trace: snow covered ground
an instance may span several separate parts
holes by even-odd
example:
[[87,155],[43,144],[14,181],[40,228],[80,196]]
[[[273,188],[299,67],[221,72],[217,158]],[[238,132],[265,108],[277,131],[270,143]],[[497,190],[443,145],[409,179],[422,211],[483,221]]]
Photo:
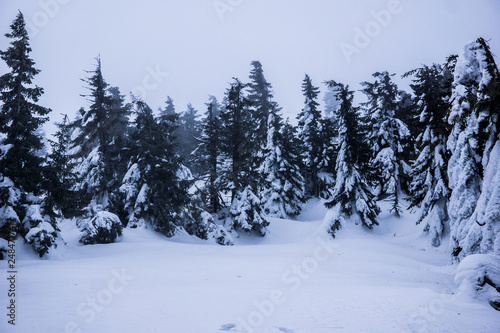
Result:
[[[263,238],[243,236],[235,240],[237,245],[230,247],[209,244],[189,236],[179,236],[169,240],[146,229],[125,230],[120,242],[115,244],[82,246],[78,244],[79,232],[71,223],[62,225],[62,234],[68,245],[60,247],[45,260],[38,259],[25,247],[18,245],[17,315],[15,328],[8,324],[4,313],[1,318],[0,332],[107,332],[177,332],[181,333],[242,332],[310,333],[329,332],[500,332],[500,314],[488,305],[457,293],[453,280],[457,265],[450,265],[447,244],[438,249],[427,246],[428,240],[419,237],[421,226],[414,226],[415,215],[406,212],[399,220],[390,216],[385,206],[379,220],[381,225],[372,231],[353,225],[340,231],[335,240],[328,239],[322,223],[326,210],[317,199],[308,203],[304,212],[296,221],[271,219],[268,234]],[[0,287],[3,295],[7,289],[7,280],[2,276]],[[6,260],[0,262],[5,272]]]

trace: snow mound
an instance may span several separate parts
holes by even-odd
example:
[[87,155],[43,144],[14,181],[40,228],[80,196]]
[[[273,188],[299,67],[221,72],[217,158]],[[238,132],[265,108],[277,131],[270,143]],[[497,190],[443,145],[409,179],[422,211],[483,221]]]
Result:
[[500,303],[500,256],[489,254],[476,254],[465,257],[459,265],[454,280],[455,284],[459,286],[459,291],[467,296],[487,301],[491,303]]
[[91,219],[84,220],[81,228],[84,233],[80,240],[83,244],[98,244],[113,243],[122,233],[122,224],[118,216],[112,213],[105,211],[100,211]]

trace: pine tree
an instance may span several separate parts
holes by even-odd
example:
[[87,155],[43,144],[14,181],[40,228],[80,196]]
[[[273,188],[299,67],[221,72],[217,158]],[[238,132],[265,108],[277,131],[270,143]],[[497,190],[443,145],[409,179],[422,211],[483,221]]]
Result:
[[273,101],[274,94],[273,96],[272,86],[266,79],[263,72],[262,65],[259,61],[252,61],[251,63],[252,69],[249,76],[250,82],[248,85],[248,100],[251,106],[251,114],[253,127],[251,131],[252,135],[253,149],[254,170],[261,167],[265,157],[262,153],[267,144],[268,134],[268,124],[269,114],[279,112],[280,108],[277,102]]
[[261,204],[256,194],[258,188],[259,176],[258,170],[253,169],[253,158],[252,121],[250,109],[251,104],[244,94],[245,85],[236,78],[226,93],[225,100],[225,106],[221,113],[221,143],[222,151],[227,162],[222,170],[219,180],[223,187],[231,192],[231,203],[229,211],[229,223],[230,230],[255,231],[264,237],[269,222],[261,217]]
[[57,225],[55,220],[49,218],[41,208],[43,201],[39,196],[44,193],[43,164],[43,157],[39,156],[39,152],[44,148],[42,137],[38,132],[41,125],[49,119],[45,117],[51,110],[36,104],[43,93],[43,88],[33,85],[33,79],[41,71],[34,67],[35,63],[30,57],[31,49],[23,15],[20,11],[10,26],[11,31],[4,36],[11,39],[10,46],[4,51],[0,51],[0,57],[11,71],[0,76],[0,99],[2,103],[0,116],[0,231],[3,237],[11,230],[21,233],[27,243],[32,244],[36,252],[42,257],[54,245],[57,237]]
[[178,227],[183,225],[182,216],[183,208],[190,202],[187,191],[188,182],[182,179],[180,157],[174,153],[173,134],[174,128],[170,122],[161,117],[157,121],[148,105],[139,100],[135,100],[136,111],[135,128],[131,135],[132,147],[132,156],[129,169],[124,178],[121,190],[126,195],[126,203],[125,208],[128,213],[128,226],[135,227],[146,224],[151,226],[157,231],[169,237],[173,236]]
[[63,122],[56,124],[58,129],[54,135],[55,141],[49,140],[51,147],[51,151],[47,158],[44,176],[47,190],[44,208],[48,215],[53,219],[61,216],[55,211],[60,211],[62,216],[66,218],[74,217],[82,213],[80,199],[77,192],[73,190],[76,183],[76,175],[73,173],[74,163],[69,152],[71,145],[71,137],[72,131],[69,120],[67,115],[64,115]]
[[121,94],[118,87],[109,87],[107,91],[110,103],[108,112],[110,137],[108,145],[110,157],[110,165],[112,181],[117,183],[110,184],[113,193],[116,193],[116,187],[119,183],[127,170],[127,163],[130,157],[128,149],[129,145],[129,118],[131,111],[131,105],[125,102],[125,96]]
[[412,166],[412,176],[413,180],[410,187],[410,207],[423,206],[416,224],[418,224],[425,220],[424,231],[430,234],[432,246],[440,246],[443,235],[449,231],[447,205],[450,192],[448,186],[447,168],[448,156],[446,149],[446,140],[449,134],[449,127],[445,119],[449,109],[449,100],[451,92],[451,73],[441,66],[436,64],[430,67],[426,66],[407,73],[415,76],[411,85],[415,95],[415,103],[420,114],[419,120],[424,131],[416,139],[420,153]]
[[269,113],[268,120],[268,135],[266,148],[264,152],[265,159],[263,165],[263,181],[261,193],[261,198],[264,214],[274,217],[285,218],[297,216],[301,210],[301,206],[305,201],[303,178],[300,172],[300,167],[297,163],[297,153],[292,146],[294,142],[293,132],[289,125],[285,128],[282,123],[281,115],[274,110]]
[[207,104],[207,110],[201,124],[201,134],[198,140],[198,146],[194,153],[196,159],[195,161],[196,167],[205,183],[204,188],[200,190],[204,198],[210,213],[217,213],[221,207],[220,192],[220,187],[217,181],[220,168],[221,159],[220,136],[220,106],[217,100],[214,96],[210,96],[210,100]]
[[462,54],[458,57],[455,67],[450,111],[448,121],[453,128],[446,144],[451,153],[448,168],[449,186],[452,190],[448,210],[450,218],[450,230],[454,256],[460,259],[470,254],[493,252],[500,255],[500,234],[499,221],[500,211],[498,187],[500,183],[498,170],[500,137],[500,73],[487,43],[482,37],[465,46]]
[[302,84],[302,89],[305,99],[305,106],[299,114],[297,118],[299,127],[299,135],[304,147],[303,155],[304,157],[304,176],[306,183],[306,194],[313,196],[319,196],[321,189],[320,181],[318,175],[320,171],[321,158],[323,147],[321,135],[321,114],[317,100],[319,93],[319,88],[314,86],[309,76],[306,74]]
[[358,114],[359,108],[353,106],[353,92],[349,91],[349,87],[331,80],[328,84],[337,91],[339,103],[337,119],[339,120],[339,139],[340,149],[337,157],[335,186],[331,191],[331,200],[325,203],[326,207],[331,208],[336,207],[331,221],[329,232],[334,237],[336,232],[341,226],[344,216],[353,218],[369,228],[378,225],[376,218],[380,211],[368,186],[368,181],[371,177],[370,160],[370,149],[367,143],[366,135]]
[[400,93],[395,83],[392,82],[391,75],[387,72],[377,72],[372,75],[375,79],[374,83],[366,82],[362,83],[363,88],[362,92],[367,96],[368,100],[364,105],[370,122],[371,132],[369,135],[369,143],[372,148],[373,163],[375,167],[379,172],[377,184],[377,193],[379,198],[391,197],[392,202],[392,206],[391,210],[396,216],[400,215],[399,197],[402,190],[406,190],[410,172],[411,170],[407,162],[403,158],[404,151],[407,141],[410,136],[408,128],[400,119],[396,118],[396,112],[399,106]]
[[337,94],[333,88],[327,85],[327,91],[324,98],[325,106],[325,115],[321,120],[321,138],[320,140],[322,144],[321,153],[320,164],[319,166],[320,170],[319,174],[324,188],[320,194],[321,197],[326,198],[328,194],[328,188],[332,186],[335,176],[335,164],[339,147],[338,138],[339,122],[337,118],[339,103]]
[[77,136],[73,142],[73,150],[77,163],[75,170],[78,177],[76,188],[80,193],[89,219],[90,217],[103,209],[115,214],[122,215],[122,198],[119,193],[119,187],[126,170],[128,155],[126,148],[128,137],[128,119],[130,111],[130,106],[126,104],[118,88],[108,86],[103,76],[100,58],[98,56],[95,70],[89,71],[90,77],[82,80],[87,83],[90,94],[86,96],[90,103],[89,110],[81,109],[81,120],[77,119],[73,125],[77,131]]
[[79,151],[77,155],[79,162],[75,169],[78,176],[77,190],[81,193],[84,202],[88,209],[88,213],[92,215],[101,210],[105,210],[110,209],[108,181],[112,179],[110,146],[110,124],[109,113],[110,99],[106,91],[108,85],[105,81],[102,74],[100,58],[98,56],[95,70],[89,71],[90,77],[82,80],[87,83],[90,94],[84,96],[89,98],[90,105],[89,109],[84,112],[81,122],[81,131],[74,145],[75,146],[77,141],[79,145]]
[[0,99],[3,103],[0,119],[0,132],[6,135],[3,144],[10,147],[0,162],[0,168],[4,177],[8,177],[22,192],[27,193],[40,194],[42,190],[42,166],[43,158],[35,154],[43,148],[42,137],[36,131],[49,119],[45,117],[51,110],[36,104],[43,93],[43,88],[36,86],[32,86],[33,79],[41,71],[34,68],[35,63],[30,57],[31,49],[23,15],[20,11],[10,27],[12,31],[4,36],[11,39],[11,45],[6,51],[0,51],[0,56],[12,71],[0,76],[0,87],[1,95]]

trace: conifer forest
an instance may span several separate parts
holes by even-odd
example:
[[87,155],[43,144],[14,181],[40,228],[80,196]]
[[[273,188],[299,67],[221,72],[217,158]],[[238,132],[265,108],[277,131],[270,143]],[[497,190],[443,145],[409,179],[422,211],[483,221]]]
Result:
[[[367,74],[357,90],[333,75],[324,83],[307,74],[296,85],[301,87],[303,104],[293,113],[285,112],[265,74],[274,70],[258,59],[250,62],[247,76],[228,78],[226,89],[207,96],[203,109],[176,104],[176,97],[166,91],[163,105],[151,105],[147,97],[122,90],[103,75],[114,60],[97,53],[80,72],[85,94],[59,97],[78,101],[81,109],[66,111],[55,124],[55,132],[47,134],[41,128],[53,122],[53,107],[40,102],[43,95],[58,93],[37,85],[41,69],[32,55],[32,45],[25,17],[21,11],[0,27],[5,42],[0,54],[7,70],[0,73],[0,257],[7,280],[2,271],[1,297],[15,285],[17,297],[2,303],[2,327],[28,333],[39,327],[41,332],[152,332],[163,326],[163,332],[360,332],[370,326],[373,332],[426,332],[463,331],[498,332],[500,304],[500,72],[489,40],[480,36],[435,63],[427,63],[400,73],[383,70]],[[64,313],[59,324],[49,299],[44,311],[34,305],[56,287],[43,278],[52,271],[64,293],[76,293],[74,298],[59,296],[58,310]],[[233,4],[215,0],[217,14],[226,15]],[[263,282],[276,275],[274,289]],[[89,283],[95,279],[103,282],[95,291]],[[357,285],[344,293],[336,285]],[[410,82],[407,88],[397,86],[402,78]],[[246,308],[230,300],[241,298]],[[131,310],[136,301],[145,308]],[[345,319],[364,316],[360,322]],[[86,295],[97,295],[93,304]],[[392,281],[391,288],[379,281]],[[365,309],[362,295],[369,298]]]

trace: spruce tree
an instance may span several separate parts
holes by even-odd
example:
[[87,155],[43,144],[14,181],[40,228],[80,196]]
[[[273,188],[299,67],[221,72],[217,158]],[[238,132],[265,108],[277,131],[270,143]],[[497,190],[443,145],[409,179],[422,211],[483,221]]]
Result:
[[12,31],[4,36],[12,40],[9,47],[4,51],[0,51],[0,57],[11,71],[0,77],[0,99],[3,103],[0,119],[0,131],[5,137],[3,144],[9,147],[0,162],[0,168],[4,177],[8,177],[23,193],[32,193],[38,196],[42,191],[42,166],[43,158],[37,155],[37,151],[43,149],[43,139],[36,131],[48,120],[47,115],[51,110],[36,104],[43,93],[43,88],[33,85],[33,79],[41,71],[34,67],[35,63],[30,57],[31,48],[29,44],[29,37],[25,27],[24,15],[20,11],[10,27]]
[[32,244],[35,250],[41,257],[54,245],[57,237],[57,225],[55,219],[51,219],[42,208],[44,200],[40,197],[45,191],[43,157],[39,156],[39,152],[44,148],[43,139],[39,132],[39,127],[48,120],[47,115],[51,110],[37,104],[43,93],[43,88],[33,85],[34,77],[41,71],[34,67],[35,63],[30,57],[31,48],[23,14],[20,11],[10,26],[11,32],[4,35],[11,40],[10,45],[6,50],[0,51],[0,57],[11,71],[0,76],[0,99],[2,103],[0,116],[0,232],[4,238],[13,230],[21,233],[27,243]]
[[317,100],[319,93],[319,88],[314,86],[308,74],[306,74],[302,84],[302,89],[305,99],[305,103],[304,107],[297,117],[299,129],[299,135],[303,145],[304,169],[304,177],[306,184],[306,194],[312,196],[319,196],[321,189],[319,176],[323,146],[321,134],[321,112],[318,108],[319,104]]
[[297,216],[301,210],[301,204],[305,203],[304,183],[297,160],[298,157],[294,146],[293,149],[294,140],[293,133],[289,125],[285,128],[282,123],[282,118],[280,114],[274,110],[269,113],[268,120],[267,145],[264,151],[265,161],[264,159],[262,174],[264,175],[261,193],[261,198],[264,214],[274,217],[285,218]]
[[[54,135],[56,140],[49,140],[51,151],[47,157],[45,172],[45,179],[47,192],[44,206],[48,213],[53,218],[60,217],[71,218],[81,214],[81,205],[79,196],[77,192],[73,190],[76,183],[76,175],[73,173],[74,163],[70,153],[72,128],[67,115],[64,115],[63,122],[56,124],[58,129]],[[61,214],[55,213],[59,210]]]
[[418,206],[422,208],[417,224],[425,221],[424,231],[430,235],[432,246],[440,246],[443,235],[449,231],[447,205],[450,192],[448,185],[447,168],[449,156],[446,150],[446,140],[449,134],[450,127],[446,122],[446,116],[448,112],[452,78],[450,72],[441,66],[436,64],[432,66],[426,66],[412,71],[406,74],[415,76],[411,85],[415,95],[415,104],[419,113],[419,120],[424,131],[418,136],[416,140],[420,153],[412,165],[412,176],[413,180],[410,187],[410,208]]
[[251,112],[250,114],[252,119],[251,123],[252,127],[251,133],[252,135],[251,139],[253,143],[253,153],[254,168],[257,169],[261,167],[265,157],[262,153],[267,144],[268,134],[268,121],[270,113],[275,112],[273,113],[279,112],[280,108],[277,102],[273,101],[274,94],[273,96],[272,86],[266,79],[263,72],[262,64],[258,61],[252,61],[251,63],[252,69],[249,76],[250,81],[248,85],[248,93],[247,97],[251,107]]
[[220,187],[217,181],[221,165],[221,149],[220,144],[221,140],[220,135],[220,106],[217,100],[214,96],[210,96],[210,100],[207,104],[207,110],[201,124],[201,134],[198,140],[198,146],[194,152],[196,169],[199,170],[200,176],[204,181],[204,188],[200,190],[210,213],[217,213],[221,207],[220,192]]
[[370,159],[371,155],[367,141],[366,134],[358,114],[359,108],[353,106],[353,93],[349,87],[331,80],[328,84],[337,91],[339,103],[337,118],[339,122],[339,140],[340,148],[336,162],[336,175],[335,186],[330,191],[331,200],[325,203],[326,207],[331,208],[335,207],[334,214],[330,222],[329,231],[334,238],[336,232],[340,227],[346,216],[355,220],[356,224],[360,222],[371,229],[374,225],[378,225],[376,218],[380,212],[368,185],[368,181],[371,177]]
[[256,231],[259,235],[264,236],[269,222],[261,217],[261,204],[257,195],[259,176],[258,170],[254,169],[253,159],[252,120],[250,108],[251,102],[245,97],[244,90],[246,86],[236,78],[226,93],[225,100],[225,106],[221,113],[221,145],[224,158],[228,161],[222,170],[220,180],[221,186],[231,192],[231,204],[229,208],[229,217],[228,222],[230,230]]
[[452,129],[447,142],[447,147],[451,153],[448,168],[449,185],[451,193],[448,209],[450,220],[450,231],[454,257],[460,259],[470,254],[492,252],[500,255],[499,200],[500,175],[498,165],[500,158],[500,74],[487,42],[481,37],[466,46],[456,61],[451,99],[451,108],[448,119]]
[[118,215],[122,214],[122,200],[118,190],[126,170],[128,155],[127,147],[128,133],[128,119],[130,111],[130,106],[126,104],[118,88],[108,86],[103,76],[100,58],[98,56],[95,70],[87,72],[91,75],[82,81],[88,84],[89,95],[85,95],[90,103],[88,110],[81,109],[81,120],[77,119],[73,125],[77,131],[77,137],[73,140],[73,151],[77,164],[75,168],[78,178],[76,188],[80,193],[89,218],[103,209]]
[[169,237],[174,235],[177,227],[182,226],[181,212],[188,203],[189,199],[187,191],[188,182],[182,179],[179,171],[181,167],[180,158],[174,151],[173,136],[174,127],[162,118],[155,119],[150,106],[139,100],[135,100],[135,114],[136,112],[135,127],[131,134],[131,154],[130,167],[124,178],[121,190],[125,195],[126,199],[125,208],[128,214],[127,226],[134,227],[146,224],[151,226],[157,231]]
[[89,214],[92,215],[101,210],[108,210],[112,204],[109,202],[110,194],[108,183],[112,178],[110,146],[110,130],[111,124],[109,114],[110,98],[106,91],[108,85],[105,81],[102,74],[100,57],[96,57],[97,62],[95,70],[87,72],[92,76],[81,80],[88,84],[89,95],[85,95],[90,103],[89,109],[85,110],[81,122],[81,131],[73,146],[80,151],[75,155],[78,157],[78,163],[74,170],[78,176],[77,188],[80,192]]
[[407,125],[396,117],[397,110],[399,106],[400,96],[400,92],[388,72],[377,72],[373,74],[375,82],[362,82],[363,91],[369,100],[363,105],[367,108],[365,111],[370,123],[371,131],[369,135],[369,143],[372,148],[373,163],[378,172],[378,179],[376,185],[377,194],[379,198],[390,197],[392,202],[391,210],[398,217],[401,210],[399,202],[399,197],[402,190],[407,191],[407,186],[410,170],[408,163],[403,157],[410,134]]

